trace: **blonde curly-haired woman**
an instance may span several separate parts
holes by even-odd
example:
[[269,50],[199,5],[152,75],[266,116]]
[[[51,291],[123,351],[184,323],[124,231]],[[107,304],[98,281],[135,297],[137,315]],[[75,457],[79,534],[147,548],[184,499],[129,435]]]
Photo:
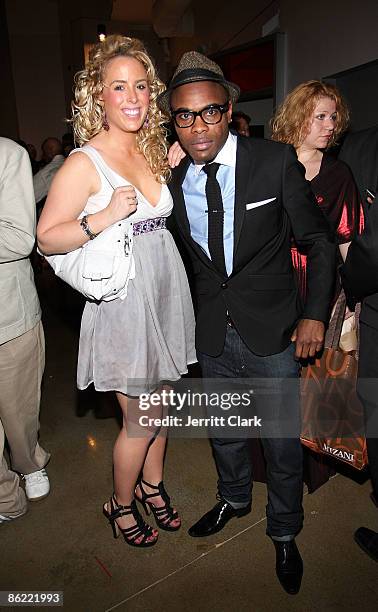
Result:
[[[141,501],[146,511],[153,512],[158,527],[171,531],[179,529],[180,519],[163,486],[163,461],[167,436],[153,424],[146,428],[139,427],[139,395],[162,389],[162,381],[174,381],[187,371],[187,364],[195,362],[193,310],[185,271],[172,237],[164,225],[173,205],[166,183],[170,176],[163,117],[156,104],[156,98],[164,88],[142,43],[136,39],[114,35],[94,48],[86,68],[76,76],[75,99],[73,103],[73,124],[76,141],[81,147],[73,151],[54,180],[38,228],[39,247],[44,254],[65,253],[81,246],[111,225],[132,215],[134,240],[135,279],[130,280],[126,299],[86,303],[82,320],[78,364],[78,388],[83,389],[93,382],[98,391],[115,391],[123,414],[123,425],[114,447],[114,494],[104,506],[104,513],[112,526],[115,537],[121,533],[128,544],[141,547],[154,546],[158,537],[158,531],[145,523],[138,510],[135,498]],[[154,406],[148,414],[161,417],[162,406]]]

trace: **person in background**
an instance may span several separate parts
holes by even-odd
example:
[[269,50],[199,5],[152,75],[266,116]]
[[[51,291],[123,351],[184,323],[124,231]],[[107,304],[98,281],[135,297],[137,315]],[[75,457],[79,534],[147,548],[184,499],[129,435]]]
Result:
[[361,200],[366,214],[376,195],[378,160],[378,124],[370,128],[348,134],[345,139],[339,154],[338,159],[347,164],[351,169],[359,190]]
[[37,160],[37,151],[34,145],[29,143],[26,146],[29,156],[31,163],[33,176],[34,175],[40,170],[40,164]]
[[[344,287],[347,294],[353,301],[362,300],[360,319],[360,337],[357,390],[365,410],[366,438],[370,473],[373,489],[371,498],[378,508],[378,358],[378,203],[377,199],[378,183],[378,125],[366,130],[349,134],[346,139],[340,152],[340,157],[349,164],[364,197],[366,216],[365,228],[362,234],[352,241],[346,260],[341,272]],[[360,527],[355,533],[355,542],[373,559],[378,562],[378,532],[366,527]]]
[[[136,504],[137,498],[148,512],[152,511],[159,528],[172,532],[180,529],[181,519],[171,504],[163,483],[163,463],[166,445],[166,432],[156,427],[134,429],[140,413],[139,396],[155,390],[155,396],[163,389],[163,381],[176,381],[187,371],[188,364],[196,361],[194,346],[194,317],[189,288],[184,268],[171,234],[166,228],[166,218],[170,215],[173,204],[166,182],[170,178],[163,116],[156,104],[157,95],[165,88],[140,40],[113,34],[93,49],[85,69],[76,75],[75,98],[73,104],[73,124],[76,142],[84,146],[72,152],[55,178],[38,225],[38,243],[43,253],[65,253],[82,246],[112,225],[132,215],[135,276],[129,282],[125,299],[86,303],[81,323],[77,379],[78,387],[83,390],[93,383],[97,391],[115,391],[123,416],[123,426],[115,443],[113,456],[114,472],[114,493],[102,508],[116,538],[121,532],[126,543],[140,548],[156,544],[159,532],[144,521]],[[161,416],[162,404],[149,408],[148,416],[154,410]]]
[[[289,93],[271,121],[273,140],[294,145],[299,160],[305,169],[305,175],[310,184],[318,205],[327,218],[335,235],[339,250],[338,260],[339,266],[345,257],[350,242],[361,230],[363,223],[363,212],[359,193],[351,172],[345,163],[334,158],[328,151],[338,140],[348,126],[349,114],[346,104],[337,88],[333,85],[314,80],[302,83]],[[334,471],[326,458],[312,453],[305,448],[305,478],[311,493],[326,482]],[[302,299],[306,298],[307,255],[294,241],[291,249],[293,262],[297,275]],[[337,274],[333,303],[337,300],[341,288],[339,279]],[[347,310],[346,315],[345,328],[352,322],[351,313]],[[344,296],[339,298],[345,300]]]
[[62,135],[62,144],[63,154],[65,158],[67,158],[69,154],[75,147],[73,134],[70,132],[68,132]]
[[37,153],[35,148],[34,145],[30,144],[26,144],[26,142],[21,139],[17,139],[19,140],[16,140],[17,144],[24,148],[28,151],[30,161],[33,175],[37,173],[40,168],[40,164],[36,159]]
[[[50,456],[38,443],[39,418],[41,383],[44,368],[45,348],[40,306],[29,259],[35,240],[35,207],[31,168],[27,151],[11,140],[0,138],[0,523],[10,522],[26,513],[28,500],[35,501],[46,497],[51,489],[45,468]],[[12,470],[8,467],[4,454],[5,439],[8,443]],[[26,496],[21,487],[18,472],[24,476]]]
[[47,195],[54,177],[55,175],[63,164],[64,160],[62,145],[58,138],[50,137],[44,141],[42,145],[43,159],[45,160],[46,164],[34,175],[33,180],[35,199],[37,205],[37,209],[39,213],[43,206],[41,202]]
[[[349,113],[345,102],[337,88],[333,85],[313,80],[298,85],[286,98],[277,111],[271,122],[273,140],[294,145],[299,161],[304,165],[306,179],[310,182],[313,193],[320,208],[327,218],[336,236],[341,255],[345,258],[350,241],[359,233],[363,225],[363,210],[357,187],[350,170],[346,164],[330,155],[327,151],[335,144],[346,129],[349,121]],[[306,257],[294,243],[292,247],[293,262],[297,272],[303,298],[306,291]]]
[[251,129],[250,125],[251,119],[248,115],[241,111],[234,111],[232,114],[230,128],[233,129],[240,135],[248,137],[251,135]]

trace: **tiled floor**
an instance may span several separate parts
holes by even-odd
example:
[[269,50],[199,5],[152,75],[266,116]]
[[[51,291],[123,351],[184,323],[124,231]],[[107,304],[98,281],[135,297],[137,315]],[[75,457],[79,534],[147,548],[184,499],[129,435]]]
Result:
[[286,611],[372,611],[378,608],[378,566],[353,543],[353,531],[360,525],[378,528],[378,512],[369,499],[370,483],[361,485],[343,476],[338,475],[314,494],[304,496],[305,528],[297,539],[306,566],[301,592],[295,597],[286,595],[277,582],[274,570],[274,548],[265,534],[265,485],[256,483],[253,509],[250,515],[230,522],[222,532],[208,539],[193,539],[186,534],[187,529],[201,514],[215,503],[215,469],[207,440],[172,439],[169,445],[165,478],[168,490],[183,517],[183,528],[177,533],[161,532],[158,544],[151,549],[139,550],[127,546],[121,539],[115,541],[101,511],[102,504],[112,491],[111,452],[118,425],[111,400],[91,393],[78,396],[75,387],[75,366],[77,351],[77,335],[76,298],[69,292],[57,293],[45,272],[40,286],[43,300],[47,350],[47,359],[41,415],[41,443],[53,454],[48,469],[52,487],[50,497],[31,505],[26,516],[1,527],[0,590],[64,590],[64,611],[71,612],[104,612],[108,610],[157,612],[184,611],[255,612]]

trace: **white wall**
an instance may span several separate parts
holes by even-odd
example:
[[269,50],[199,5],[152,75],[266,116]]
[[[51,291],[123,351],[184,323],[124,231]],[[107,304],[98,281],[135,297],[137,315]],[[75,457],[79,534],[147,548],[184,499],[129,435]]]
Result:
[[[376,59],[378,55],[376,27],[378,20],[378,0],[372,0],[277,0],[271,6],[264,0],[238,0],[232,5],[220,2],[204,4],[203,0],[192,0],[197,32],[194,38],[170,40],[172,60],[177,59],[186,48],[208,48],[209,52],[249,42],[262,36],[261,26],[280,8],[279,29],[286,34],[287,54],[284,90],[288,91],[301,81],[324,77]],[[6,0],[6,6],[15,94],[20,137],[40,147],[41,141],[48,136],[60,136],[67,130],[63,120],[67,115],[73,73],[81,63],[82,44],[87,41],[83,31],[76,41],[75,33],[78,17],[89,17],[78,2],[77,15],[67,15],[67,28],[60,28],[57,10],[58,2],[51,0]],[[97,22],[109,12],[109,1],[97,1],[95,14],[90,15],[95,35]],[[255,102],[256,108],[245,109],[260,123],[267,123],[266,112]],[[163,50],[151,37],[151,52],[164,67]],[[62,55],[60,41],[62,34],[65,49]],[[74,0],[67,0],[68,8],[76,4]],[[60,0],[59,6],[65,6],[64,0]],[[66,82],[66,91],[64,91],[64,77]]]
[[260,38],[263,24],[271,18],[278,10],[279,0],[277,0],[272,4],[265,0],[236,0],[232,1],[212,0],[208,1],[202,0],[192,0],[192,8],[194,19],[194,37],[168,39],[171,56],[171,66],[175,66],[184,52],[191,50],[196,50],[208,55],[229,48],[247,43]]
[[6,0],[6,6],[13,75],[20,137],[28,143],[33,143],[39,151],[41,143],[46,137],[53,136],[60,138],[67,130],[64,120],[66,115],[60,44],[60,36],[57,7],[56,3],[48,0],[40,0],[36,2],[31,2],[27,0]]
[[378,19],[378,0],[317,0],[313,1],[301,0],[280,0],[280,29],[287,34],[287,55],[286,88],[287,92],[301,82],[311,79],[318,79],[356,66],[377,59],[378,55],[377,29]]

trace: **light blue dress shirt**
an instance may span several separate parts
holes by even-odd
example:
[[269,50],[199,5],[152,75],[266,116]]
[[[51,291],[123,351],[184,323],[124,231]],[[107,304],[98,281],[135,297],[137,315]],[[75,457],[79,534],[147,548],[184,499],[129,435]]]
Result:
[[[233,266],[234,224],[235,174],[237,142],[237,137],[230,133],[225,144],[213,161],[220,164],[216,177],[219,183],[222,195],[224,211],[224,249],[226,269],[228,276],[232,273]],[[205,191],[207,176],[203,170],[203,165],[191,163],[182,185],[187,215],[189,221],[191,236],[199,245],[210,259],[208,244],[208,222],[207,203]]]

